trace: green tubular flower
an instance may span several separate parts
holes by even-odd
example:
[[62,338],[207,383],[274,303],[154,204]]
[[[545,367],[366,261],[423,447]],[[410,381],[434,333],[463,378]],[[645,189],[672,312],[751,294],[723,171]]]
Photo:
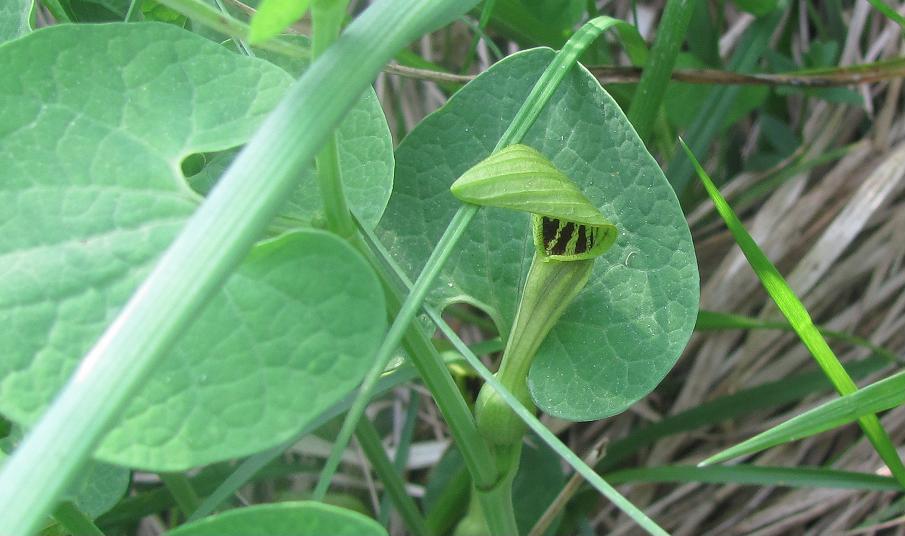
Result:
[[[570,303],[585,286],[592,270],[594,259],[610,248],[618,237],[616,229],[583,194],[576,185],[539,152],[525,145],[511,145],[492,155],[464,173],[450,188],[452,193],[463,202],[529,212],[532,216],[532,233],[536,251],[526,279],[512,329],[497,376],[527,408],[534,408],[527,386],[527,374],[539,346]],[[518,445],[525,431],[525,425],[491,387],[485,385],[480,392],[475,410],[479,429],[490,444],[500,447]]]

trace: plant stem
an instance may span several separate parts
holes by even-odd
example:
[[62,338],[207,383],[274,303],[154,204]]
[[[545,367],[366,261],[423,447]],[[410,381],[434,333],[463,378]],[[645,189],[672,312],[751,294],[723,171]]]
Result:
[[374,364],[365,377],[355,401],[349,411],[335,442],[330,456],[326,462],[313,495],[316,500],[322,500],[342,455],[359,419],[370,400],[376,383],[403,337],[437,276],[466,228],[467,224],[478,210],[478,206],[468,205],[460,208],[453,218],[431,255],[409,294],[403,303],[374,359]]
[[[459,337],[457,333],[445,322],[439,312],[428,304],[422,308],[431,320],[481,377],[494,388],[519,417],[555,452],[592,486],[650,534],[668,536],[666,532],[604,480],[586,463],[582,460],[563,443],[527,409],[522,406],[510,391],[502,385],[480,360]],[[378,253],[392,269],[399,282],[406,287],[411,287],[411,283],[403,271],[390,256],[386,249],[371,232],[364,233],[370,247]]]
[[[408,389],[409,399],[407,406],[405,418],[400,433],[393,460],[393,466],[396,472],[400,474],[404,474],[406,467],[415,430],[418,421],[419,401],[422,399],[417,395],[413,389]],[[377,516],[377,520],[381,525],[388,526],[392,512],[390,502],[390,498],[387,494],[381,501],[380,510]],[[427,532],[433,532],[429,528],[425,527]],[[360,437],[358,442],[361,443]]]
[[0,502],[5,510],[0,518],[0,535],[23,536],[33,533],[67,485],[150,373],[246,255],[294,187],[299,171],[310,162],[336,125],[384,65],[402,46],[466,11],[476,2],[469,0],[388,0],[371,5],[292,87],[241,152],[113,322],[77,368],[73,376],[0,471]]
[[[324,206],[324,213],[328,229],[343,238],[348,239],[355,235],[356,229],[350,213],[343,187],[342,174],[339,158],[336,129],[329,136],[324,146],[316,158],[317,178]],[[348,0],[316,0],[311,3],[312,21],[312,55],[316,60],[337,39],[345,13]]]
[[355,432],[358,442],[381,481],[387,494],[393,502],[412,534],[430,536],[425,520],[415,503],[405,490],[404,483],[397,469],[388,457],[380,440],[379,436],[372,423],[366,418],[360,420]]
[[41,2],[44,6],[58,23],[72,23],[74,22],[64,8],[59,0],[44,0]]
[[464,60],[463,65],[460,71],[463,74],[467,74],[471,67],[478,43],[484,36],[484,31],[489,21],[495,4],[495,0],[484,0],[481,13],[479,19],[478,26],[473,36]]
[[[487,527],[503,524],[514,527],[512,534],[518,534],[518,530],[513,507],[512,494],[512,483],[518,471],[521,449],[521,441],[501,449],[495,449],[494,456],[501,471],[501,475],[497,483],[492,488],[481,490],[472,487],[467,513],[457,526],[454,532],[454,536],[484,536],[487,532]],[[489,509],[484,506],[489,499],[497,504],[506,505],[505,508]]]
[[[527,385],[527,375],[539,347],[567,307],[586,284],[593,268],[594,260],[560,261],[547,259],[536,252],[529,270],[508,341],[496,376],[516,397],[524,405],[530,409],[534,407]],[[479,430],[487,442],[494,446],[509,446],[520,444],[526,428],[524,424],[486,383],[480,393],[474,409]]]
[[184,474],[180,473],[159,473],[159,477],[173,497],[180,509],[186,517],[190,516],[200,506],[200,500],[191,484]]
[[65,529],[67,533],[80,536],[104,536],[104,534],[94,523],[94,522],[72,503],[68,501],[64,501],[57,506],[53,513],[53,518]]
[[641,139],[645,142],[650,135],[656,116],[659,111],[678,54],[684,41],[694,8],[694,3],[690,0],[668,0],[657,29],[657,35],[627,115],[629,120]]

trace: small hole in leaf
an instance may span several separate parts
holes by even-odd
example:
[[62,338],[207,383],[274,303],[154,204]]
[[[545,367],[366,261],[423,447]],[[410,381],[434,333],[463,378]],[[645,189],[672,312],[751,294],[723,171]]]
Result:
[[204,153],[195,153],[184,158],[181,163],[181,169],[184,177],[188,178],[198,174],[203,169],[207,162]]

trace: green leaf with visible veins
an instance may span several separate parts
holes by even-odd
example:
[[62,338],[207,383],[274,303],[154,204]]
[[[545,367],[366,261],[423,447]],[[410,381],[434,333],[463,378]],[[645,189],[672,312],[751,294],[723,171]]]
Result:
[[31,32],[31,16],[34,6],[34,0],[3,0],[0,4],[0,43],[17,38]]
[[286,536],[386,536],[386,530],[372,519],[359,513],[332,505],[315,502],[284,502],[254,506],[232,510],[181,526],[165,533],[169,536],[245,536],[253,534],[264,534]]
[[[674,364],[692,332],[698,307],[699,279],[690,233],[674,192],[617,105],[588,72],[579,66],[566,76],[546,108],[522,142],[540,151],[571,179],[618,229],[619,237],[612,249],[597,259],[591,279],[541,346],[528,378],[531,393],[538,406],[548,413],[571,420],[591,420],[619,413],[652,390]],[[398,147],[394,193],[378,231],[409,274],[417,274],[460,202],[447,191],[452,181],[489,154],[553,54],[549,49],[535,49],[515,54],[498,63],[453,96],[445,106],[424,120]],[[441,275],[431,300],[442,305],[460,301],[478,304],[495,319],[505,338],[510,330],[521,286],[533,253],[528,215],[485,207],[472,222],[457,251]]]
[[[344,189],[350,209],[365,227],[373,229],[380,220],[391,194],[393,182],[393,142],[385,116],[374,89],[368,88],[357,103],[351,108],[337,130],[337,145]],[[303,171],[296,188],[281,210],[278,224],[291,227],[307,226],[324,227],[325,218],[313,161]],[[216,154],[199,173],[188,178],[190,185],[202,194],[208,192],[237,153],[236,149]],[[258,49],[257,57],[274,63],[297,79],[310,65],[307,59],[290,57]],[[288,36],[282,39],[304,48],[308,46],[308,40],[300,36]]]
[[[0,109],[5,119],[0,133],[0,353],[0,412],[22,424],[33,423],[148,272],[202,199],[186,185],[180,164],[190,154],[223,150],[244,143],[292,82],[287,73],[261,60],[239,56],[201,37],[164,23],[53,26],[0,47],[0,67],[19,76],[0,78]],[[181,470],[258,451],[286,440],[318,413],[338,401],[359,382],[385,328],[382,292],[367,263],[338,237],[306,229],[258,244],[123,412],[122,420],[103,442],[96,456],[106,461],[153,470]]]
[[[69,501],[89,518],[94,519],[107,512],[115,506],[125,494],[129,486],[130,478],[130,473],[129,469],[92,461],[86,464],[81,470],[79,474],[69,485],[58,501]],[[11,435],[0,440],[0,467],[4,463],[7,456],[15,447],[21,439],[21,428],[16,426]]]

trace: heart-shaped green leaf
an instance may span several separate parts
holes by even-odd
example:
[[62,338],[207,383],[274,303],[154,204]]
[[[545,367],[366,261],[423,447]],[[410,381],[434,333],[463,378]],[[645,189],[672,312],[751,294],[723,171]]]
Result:
[[[373,229],[380,220],[392,192],[394,163],[392,138],[384,113],[373,88],[368,88],[347,114],[337,130],[337,145],[345,194],[350,208],[364,226]],[[293,227],[303,226],[324,227],[325,217],[313,161],[301,174],[298,186],[287,200],[280,213],[280,225]],[[206,194],[237,154],[237,149],[216,154],[199,173],[189,178],[189,183],[199,192]],[[306,58],[290,57],[262,50],[257,52],[257,56],[278,65],[294,77],[298,77],[308,68],[309,62]],[[282,39],[302,47],[308,47],[308,40],[300,36],[290,36]]]
[[[564,172],[618,229],[616,245],[597,259],[591,279],[544,342],[529,375],[529,386],[536,405],[551,414],[573,420],[595,419],[618,413],[652,390],[674,364],[692,332],[698,307],[699,279],[690,234],[674,192],[615,102],[584,68],[575,68],[565,79],[522,143],[538,150]],[[536,80],[553,57],[551,50],[539,49],[517,53],[501,61],[453,96],[445,106],[424,120],[398,147],[394,194],[378,229],[394,255],[412,275],[418,272],[460,203],[447,190],[457,177],[488,156]],[[478,304],[493,316],[505,336],[510,330],[520,288],[533,254],[528,215],[487,207],[474,219],[454,258],[447,265],[431,298],[442,306],[459,300]]]
[[[201,37],[164,23],[50,27],[0,47],[0,67],[19,76],[0,79],[0,202],[0,359],[0,411],[24,425],[33,422],[110,322],[201,200],[187,185],[179,167],[186,155],[221,150],[243,144],[292,81],[286,73],[265,61],[239,56]],[[341,240],[320,231],[298,231],[258,245],[126,409],[121,423],[106,437],[97,455],[104,460],[154,470],[177,470],[246,454],[280,443],[359,383],[385,325],[381,288],[364,260]]]
[[289,536],[386,536],[386,530],[375,521],[357,512],[331,505],[315,502],[286,502],[254,506],[232,510],[181,526],[167,533],[168,536],[245,536],[255,534]]

